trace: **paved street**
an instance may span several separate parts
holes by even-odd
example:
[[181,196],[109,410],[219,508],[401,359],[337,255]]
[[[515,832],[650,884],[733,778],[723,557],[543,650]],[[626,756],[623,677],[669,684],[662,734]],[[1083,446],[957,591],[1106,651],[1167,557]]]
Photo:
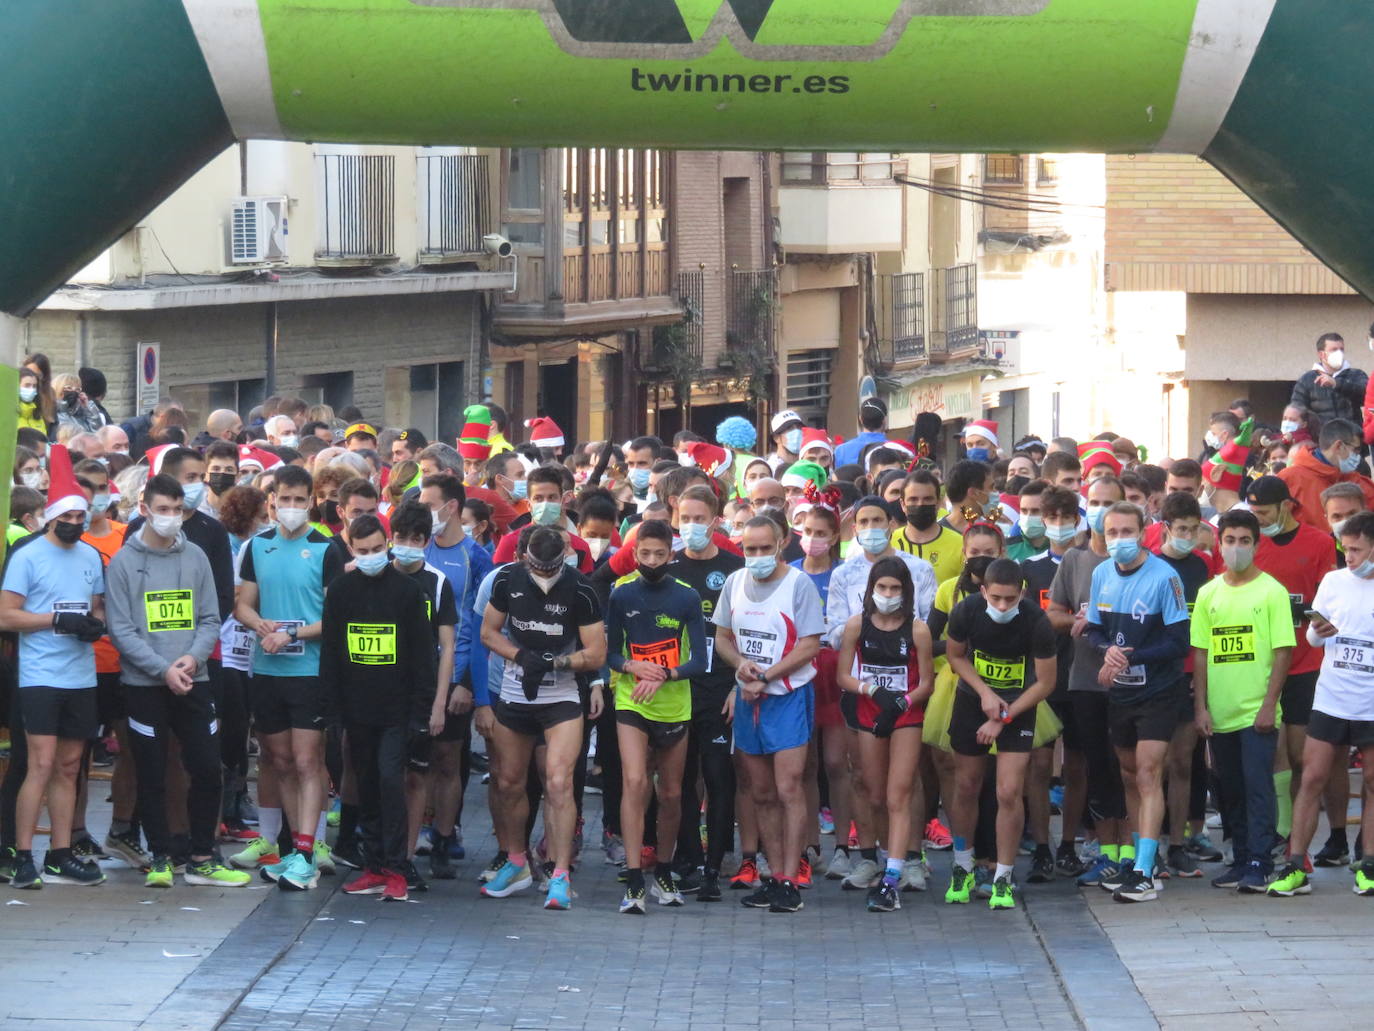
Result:
[[[860,896],[826,882],[805,895],[805,911],[790,917],[744,910],[734,894],[718,906],[696,903],[631,919],[614,911],[620,888],[594,845],[575,881],[579,895],[572,913],[546,913],[536,892],[500,901],[479,898],[473,877],[494,846],[489,836],[473,842],[459,881],[438,884],[408,905],[344,897],[328,878],[319,892],[291,896],[268,890],[149,892],[132,872],[111,863],[106,887],[4,893],[3,926],[0,959],[11,989],[0,1008],[4,1028],[171,1031],[405,1028],[525,1029],[648,1028],[670,1031],[787,1031],[830,1027],[967,1029],[1083,1027],[1116,1031],[1265,1028],[1301,1024],[1313,1007],[1339,1023],[1361,1020],[1365,993],[1358,980],[1367,904],[1351,896],[1347,871],[1320,871],[1311,898],[1277,901],[1218,892],[1202,881],[1171,882],[1158,904],[1127,907],[1065,882],[1028,888],[1020,911],[995,915],[981,905],[946,907],[935,892],[905,897],[903,911],[881,917],[864,912]],[[482,827],[484,788],[473,786],[470,827]],[[598,798],[589,797],[589,829],[599,828]],[[935,858],[941,887],[948,856]]]

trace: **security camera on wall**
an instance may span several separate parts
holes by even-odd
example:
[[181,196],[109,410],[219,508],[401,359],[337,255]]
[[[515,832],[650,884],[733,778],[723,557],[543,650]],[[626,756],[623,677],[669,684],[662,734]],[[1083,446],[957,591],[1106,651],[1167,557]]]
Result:
[[510,257],[514,248],[509,240],[498,234],[487,234],[482,239],[483,250],[487,253],[503,258]]

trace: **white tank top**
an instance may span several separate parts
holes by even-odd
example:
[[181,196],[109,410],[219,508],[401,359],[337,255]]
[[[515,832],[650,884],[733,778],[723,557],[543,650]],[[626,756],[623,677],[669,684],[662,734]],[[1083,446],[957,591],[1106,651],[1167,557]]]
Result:
[[[749,597],[749,588],[760,588],[760,584],[744,571],[735,576],[730,600],[731,628],[740,655],[766,671],[793,650],[799,639],[795,623],[790,614],[796,589],[796,578],[806,575],[790,565],[784,577],[765,586],[771,589],[766,598],[758,602]],[[770,681],[767,688],[769,694],[784,695],[811,682],[816,672],[814,663],[810,662],[779,681]]]

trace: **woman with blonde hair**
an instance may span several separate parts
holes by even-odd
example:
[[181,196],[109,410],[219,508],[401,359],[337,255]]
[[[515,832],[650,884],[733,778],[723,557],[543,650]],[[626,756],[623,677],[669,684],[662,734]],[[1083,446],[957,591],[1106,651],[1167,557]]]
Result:
[[52,394],[55,402],[59,432],[69,428],[72,434],[82,432],[96,432],[104,423],[97,406],[85,396],[79,376],[73,373],[65,373],[55,377],[52,382]]

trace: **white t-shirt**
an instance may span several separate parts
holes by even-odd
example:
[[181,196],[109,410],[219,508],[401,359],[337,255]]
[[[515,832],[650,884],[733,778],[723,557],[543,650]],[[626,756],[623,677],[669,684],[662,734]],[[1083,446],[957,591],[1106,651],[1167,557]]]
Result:
[[[766,670],[782,660],[803,637],[821,635],[825,628],[820,596],[809,576],[794,567],[786,567],[786,574],[776,581],[761,584],[744,568],[729,575],[721,591],[713,617],[715,625],[731,630],[741,655]],[[810,683],[816,672],[814,662],[767,686],[767,693],[782,695]]]
[[1326,575],[1319,585],[1312,607],[1338,628],[1335,636],[1323,639],[1309,632],[1308,641],[1324,651],[1313,704],[1315,710],[1345,720],[1374,721],[1374,580],[1359,579],[1350,569],[1339,569]]

